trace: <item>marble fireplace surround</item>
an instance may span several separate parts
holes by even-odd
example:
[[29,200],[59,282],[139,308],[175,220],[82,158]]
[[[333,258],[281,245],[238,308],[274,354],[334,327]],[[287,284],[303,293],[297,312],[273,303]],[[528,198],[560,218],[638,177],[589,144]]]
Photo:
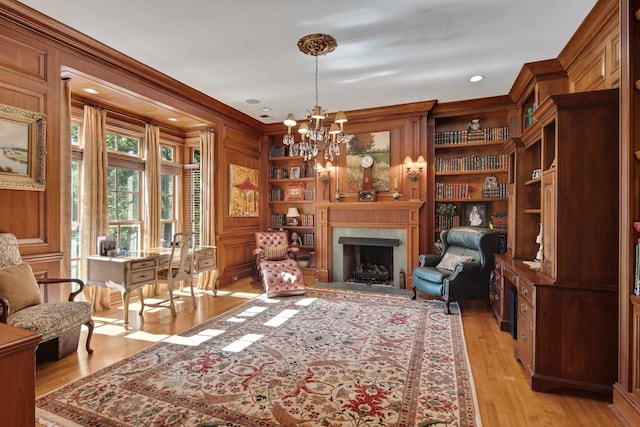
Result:
[[406,278],[405,285],[407,289],[411,288],[411,273],[418,263],[419,249],[419,209],[425,202],[418,200],[387,202],[321,202],[316,204],[316,216],[317,220],[316,243],[317,279],[322,282],[338,281],[336,274],[342,275],[342,245],[337,243],[338,237],[343,236],[396,238],[401,240],[401,244],[394,249],[394,286],[399,287],[398,275],[400,267],[404,270]]

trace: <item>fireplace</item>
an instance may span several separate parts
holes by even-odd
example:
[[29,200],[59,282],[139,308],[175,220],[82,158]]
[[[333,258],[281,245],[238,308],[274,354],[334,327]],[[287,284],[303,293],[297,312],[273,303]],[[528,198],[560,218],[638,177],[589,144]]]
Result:
[[352,227],[333,227],[333,281],[344,282],[348,281],[371,284],[382,284],[401,288],[401,279],[406,269],[406,248],[405,244],[406,234],[404,229],[386,228]]
[[372,203],[358,202],[316,202],[317,231],[316,254],[317,265],[316,278],[322,282],[344,282],[344,244],[338,243],[339,237],[382,239],[397,239],[399,244],[388,249],[392,251],[392,259],[389,263],[390,285],[400,289],[410,288],[412,283],[411,272],[418,263],[420,218],[419,211],[425,202],[416,199],[407,201],[377,201]]
[[398,239],[355,237],[347,237],[343,236],[338,239],[338,244],[343,245],[343,280],[346,282],[351,282],[371,284],[393,285],[393,247],[398,246],[400,242]]

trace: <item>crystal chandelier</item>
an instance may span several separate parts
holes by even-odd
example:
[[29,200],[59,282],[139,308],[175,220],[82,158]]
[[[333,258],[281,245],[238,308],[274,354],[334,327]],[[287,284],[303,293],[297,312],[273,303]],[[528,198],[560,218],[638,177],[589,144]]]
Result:
[[[307,116],[308,122],[301,123],[298,130],[302,138],[298,151],[306,161],[316,157],[320,150],[324,150],[324,159],[332,161],[340,154],[340,144],[346,144],[349,138],[344,132],[343,126],[347,119],[346,115],[342,112],[338,112],[328,131],[324,126],[323,121],[327,116],[326,111],[318,103],[318,56],[330,53],[338,46],[333,36],[322,34],[311,34],[301,38],[297,44],[301,52],[315,57],[315,103],[312,110],[307,110]],[[291,145],[295,143],[294,135],[290,131],[297,124],[292,113],[288,115],[284,122],[288,129],[288,133],[284,137],[282,142],[286,145]]]

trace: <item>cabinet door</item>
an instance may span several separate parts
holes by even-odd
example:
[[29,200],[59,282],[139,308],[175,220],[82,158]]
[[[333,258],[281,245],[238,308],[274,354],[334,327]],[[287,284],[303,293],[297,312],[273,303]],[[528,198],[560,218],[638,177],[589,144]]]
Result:
[[554,279],[556,278],[556,242],[555,238],[556,222],[556,187],[555,183],[556,177],[555,171],[552,171],[543,173],[542,182],[542,239],[543,249],[542,272]]

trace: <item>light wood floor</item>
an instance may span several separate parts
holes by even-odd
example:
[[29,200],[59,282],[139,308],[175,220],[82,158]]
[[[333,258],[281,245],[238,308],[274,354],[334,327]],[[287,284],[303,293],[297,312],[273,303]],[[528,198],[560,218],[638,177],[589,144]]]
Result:
[[[621,426],[610,411],[610,401],[602,398],[575,393],[541,393],[531,391],[521,366],[513,357],[513,341],[508,333],[500,331],[487,305],[481,302],[462,302],[462,309],[466,343],[476,388],[483,425],[487,427],[548,426]],[[243,303],[262,292],[261,286],[249,279],[243,279],[233,285],[220,290],[217,297],[213,297],[210,292],[198,295],[198,310],[193,310],[187,297],[178,302],[178,316],[173,318],[167,309],[145,309],[144,319],[137,314],[138,307],[135,303],[130,306],[130,329],[125,332],[122,327],[122,308],[119,304],[107,312],[94,313],[96,325],[92,345],[95,354],[87,356],[82,343],[79,351],[56,362],[39,363],[36,370],[36,396],[41,396],[65,384],[87,375],[146,348],[167,337],[179,333]]]

